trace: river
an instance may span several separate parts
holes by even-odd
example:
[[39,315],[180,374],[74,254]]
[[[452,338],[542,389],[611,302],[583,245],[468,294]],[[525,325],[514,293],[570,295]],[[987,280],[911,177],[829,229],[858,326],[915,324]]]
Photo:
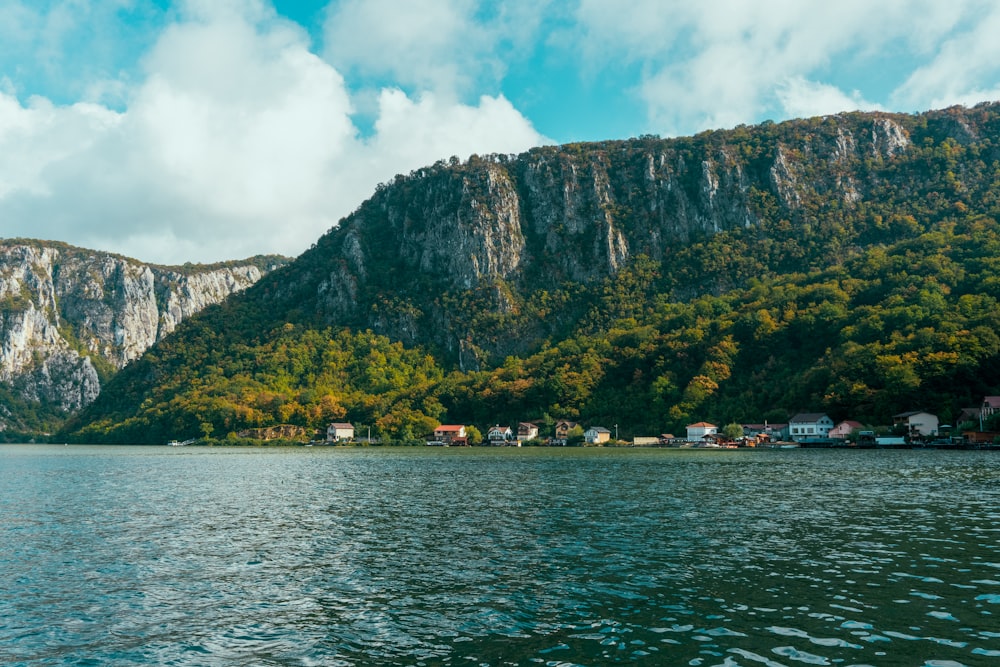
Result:
[[334,448],[260,449],[0,445],[0,665],[610,665],[1000,665],[1000,452],[794,450],[732,451],[577,449]]

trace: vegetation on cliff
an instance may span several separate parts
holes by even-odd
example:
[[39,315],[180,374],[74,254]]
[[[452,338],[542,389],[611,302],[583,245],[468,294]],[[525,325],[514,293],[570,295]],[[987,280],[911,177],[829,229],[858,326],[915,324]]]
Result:
[[248,427],[288,422],[317,429],[335,418],[373,426],[373,432],[399,438],[424,435],[436,422],[489,423],[553,417],[622,425],[622,435],[680,430],[688,420],[783,421],[792,411],[824,410],[834,417],[884,423],[895,411],[932,409],[946,422],[1000,384],[1000,104],[917,115],[849,114],[665,140],[650,138],[537,149],[518,157],[497,156],[429,167],[385,186],[294,263],[267,276],[252,289],[183,323],[175,333],[117,375],[67,435],[82,441],[153,442],[202,433],[221,435]]

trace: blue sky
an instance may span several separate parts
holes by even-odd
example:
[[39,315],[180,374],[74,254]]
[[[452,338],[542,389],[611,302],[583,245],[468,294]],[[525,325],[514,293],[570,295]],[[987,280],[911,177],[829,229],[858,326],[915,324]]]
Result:
[[367,197],[377,183],[451,155],[522,151],[539,144],[624,138],[649,133],[675,137],[711,129],[859,109],[911,112],[1000,98],[1000,7],[994,0],[824,0],[566,0],[300,0],[0,0],[0,235],[46,238],[162,263],[224,260],[272,251],[296,256]]

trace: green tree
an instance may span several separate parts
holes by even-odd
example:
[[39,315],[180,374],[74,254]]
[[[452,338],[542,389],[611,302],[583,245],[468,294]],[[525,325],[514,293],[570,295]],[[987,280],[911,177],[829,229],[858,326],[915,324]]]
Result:
[[467,425],[465,429],[469,444],[474,446],[482,444],[483,438],[481,431],[475,425]]
[[724,426],[723,430],[723,434],[727,439],[735,441],[736,440],[743,437],[743,429],[741,425],[734,422],[735,423],[730,423]]

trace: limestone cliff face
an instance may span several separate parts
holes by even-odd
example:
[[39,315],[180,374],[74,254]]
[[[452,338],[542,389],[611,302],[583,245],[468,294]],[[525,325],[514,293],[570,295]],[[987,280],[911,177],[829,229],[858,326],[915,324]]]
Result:
[[[45,403],[65,412],[76,411],[94,401],[101,388],[98,367],[112,371],[121,368],[173,330],[181,320],[255,283],[272,266],[281,262],[274,258],[241,264],[213,267],[171,268],[146,265],[127,258],[55,244],[0,240],[0,383],[25,401]],[[5,424],[0,414],[0,431]]]
[[[614,276],[638,254],[666,262],[680,249],[724,231],[760,229],[777,215],[793,221],[808,206],[856,205],[871,196],[880,183],[865,174],[905,153],[911,141],[905,118],[888,114],[847,114],[799,122],[801,129],[767,125],[673,140],[653,138],[540,148],[518,156],[471,157],[467,163],[439,163],[380,187],[373,197],[322,239],[305,260],[317,285],[316,312],[328,323],[369,327],[406,343],[432,343],[465,362],[473,348],[497,354],[519,353],[518,342],[546,323],[517,317],[528,294],[568,283],[588,285]],[[462,307],[511,317],[487,339]]]

